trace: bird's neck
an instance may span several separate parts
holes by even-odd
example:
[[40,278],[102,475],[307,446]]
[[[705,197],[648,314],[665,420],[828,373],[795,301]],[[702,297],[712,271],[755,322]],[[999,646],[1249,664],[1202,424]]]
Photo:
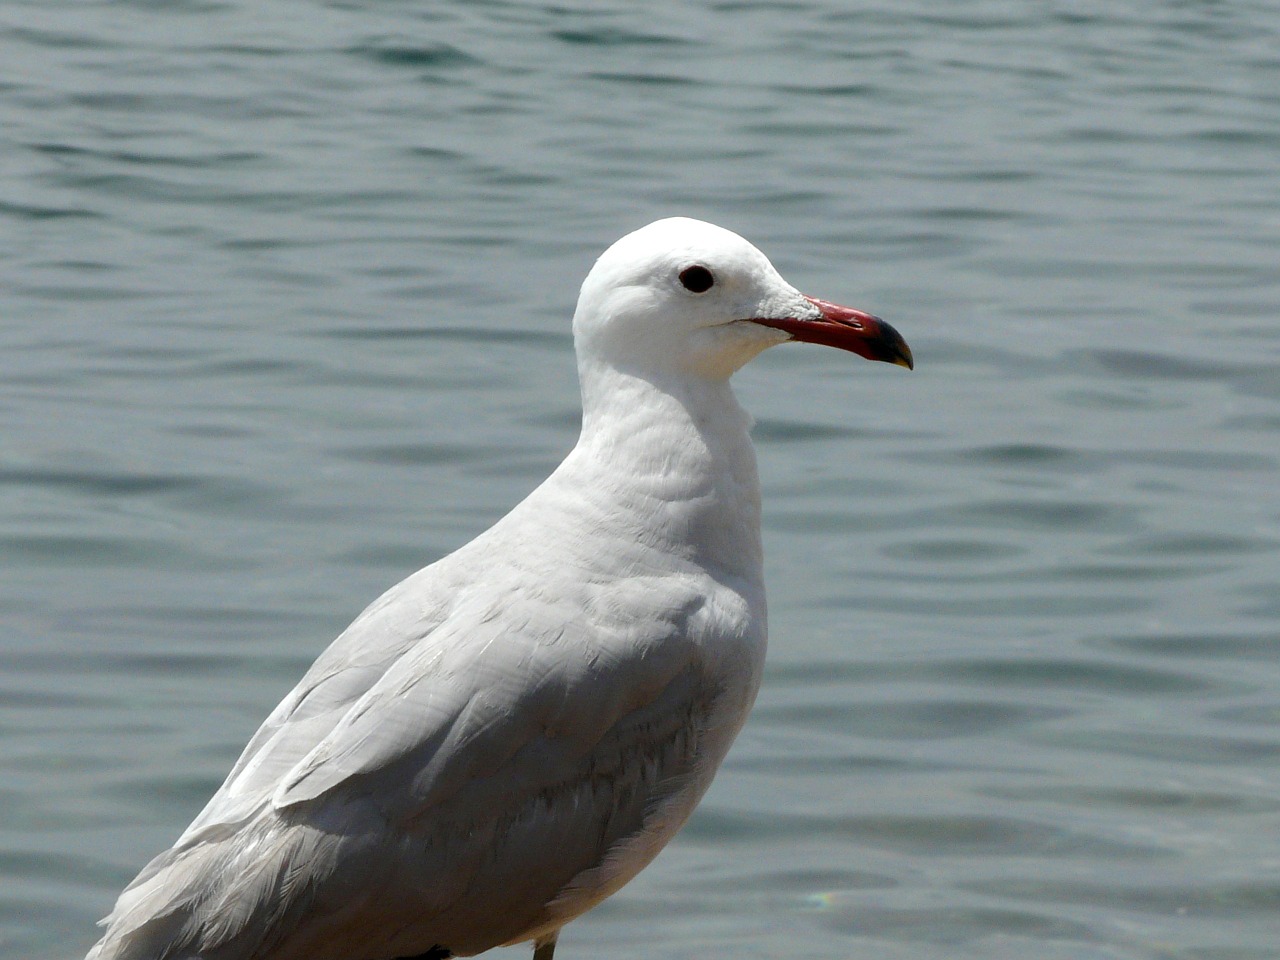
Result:
[[664,539],[663,548],[687,555],[695,562],[730,575],[759,579],[761,566],[759,482],[754,451],[749,437],[750,419],[737,402],[727,381],[676,375],[666,378],[636,375],[611,366],[581,368],[584,409],[582,435],[572,457],[589,480],[607,488],[592,492],[602,494],[646,531],[644,536]]

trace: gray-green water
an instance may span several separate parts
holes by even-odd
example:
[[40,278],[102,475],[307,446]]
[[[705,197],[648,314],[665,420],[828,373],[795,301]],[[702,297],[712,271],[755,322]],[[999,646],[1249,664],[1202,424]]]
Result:
[[758,418],[772,615],[771,666],[754,716],[693,823],[636,883],[565,932],[563,958],[668,956],[988,960],[1273,960],[1280,938],[1280,9],[1271,3],[731,2],[721,3],[24,2],[4,7],[0,64],[0,959],[78,957],[120,887],[196,813],[258,723],[331,637],[382,588],[473,536],[534,486],[573,444],[578,412],[567,318],[592,257],[624,231],[672,212],[709,218],[749,236],[806,292],[879,311],[907,336],[919,362],[914,374],[799,345],[770,352],[738,377],[739,395]]

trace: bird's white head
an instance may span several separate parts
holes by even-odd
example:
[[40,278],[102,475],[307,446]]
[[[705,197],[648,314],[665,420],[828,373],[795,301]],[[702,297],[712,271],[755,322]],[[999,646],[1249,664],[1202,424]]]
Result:
[[841,347],[869,358],[911,367],[911,351],[893,328],[869,314],[805,296],[785,281],[759,250],[737,234],[711,224],[687,218],[658,220],[618,240],[599,258],[583,284],[574,320],[575,341],[582,365],[599,363],[645,377],[692,376],[722,381],[767,347],[793,339]]

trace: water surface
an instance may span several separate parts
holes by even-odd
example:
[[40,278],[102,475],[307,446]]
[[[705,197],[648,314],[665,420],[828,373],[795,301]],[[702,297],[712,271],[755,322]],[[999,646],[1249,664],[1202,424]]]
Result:
[[1270,4],[757,3],[649,4],[202,2],[16,3],[1,37],[0,308],[0,960],[78,957],[120,888],[195,815],[260,721],[323,647],[381,589],[480,532],[535,485],[574,443],[578,413],[568,316],[591,260],[617,236],[663,214],[699,215],[744,233],[805,292],[875,310],[903,330],[918,358],[914,373],[802,346],[772,351],[738,376],[739,396],[758,418],[772,629],[769,673],[755,713],[700,811],[674,845],[627,890],[564,932],[564,958],[634,956],[1054,960],[1271,960],[1280,898],[1280,198],[1280,16]]

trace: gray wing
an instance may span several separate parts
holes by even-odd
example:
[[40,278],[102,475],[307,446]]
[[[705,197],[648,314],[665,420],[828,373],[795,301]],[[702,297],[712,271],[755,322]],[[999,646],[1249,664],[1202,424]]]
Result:
[[[584,759],[619,721],[659,699],[681,675],[698,671],[701,648],[688,636],[687,619],[702,599],[673,600],[661,614],[642,621],[604,622],[585,619],[573,603],[508,595],[500,607],[522,611],[518,626],[496,609],[460,609],[394,664],[350,707],[322,740],[279,780],[271,802],[283,809],[339,791],[374,797],[390,819],[413,818],[449,802],[462,788],[483,780],[493,784],[496,799],[522,787],[537,790],[569,772],[561,768]],[[468,808],[478,819],[486,814],[472,793]]]
[[[628,587],[650,597],[643,621],[592,599],[442,590],[453,599],[447,611],[415,601],[430,584],[430,567],[376,601],[320,659],[256,734],[225,783],[173,849],[156,858],[121,896],[107,937],[202,944],[202,950],[248,943],[243,956],[255,955],[265,937],[293,928],[312,957],[344,942],[344,922],[367,938],[369,928],[402,929],[410,921],[385,905],[394,899],[417,916],[435,913],[458,954],[468,945],[483,950],[521,932],[564,886],[645,825],[646,816],[689,775],[697,751],[696,734],[714,696],[688,623],[704,600],[701,592],[633,583]],[[309,906],[330,882],[362,892],[330,910],[317,941],[308,940]],[[508,850],[509,877],[492,864],[498,845]],[[655,616],[653,595],[672,598]],[[118,956],[163,957],[183,954],[135,952]],[[556,869],[531,871],[535,862],[551,862]],[[406,842],[417,852],[403,864]]]

